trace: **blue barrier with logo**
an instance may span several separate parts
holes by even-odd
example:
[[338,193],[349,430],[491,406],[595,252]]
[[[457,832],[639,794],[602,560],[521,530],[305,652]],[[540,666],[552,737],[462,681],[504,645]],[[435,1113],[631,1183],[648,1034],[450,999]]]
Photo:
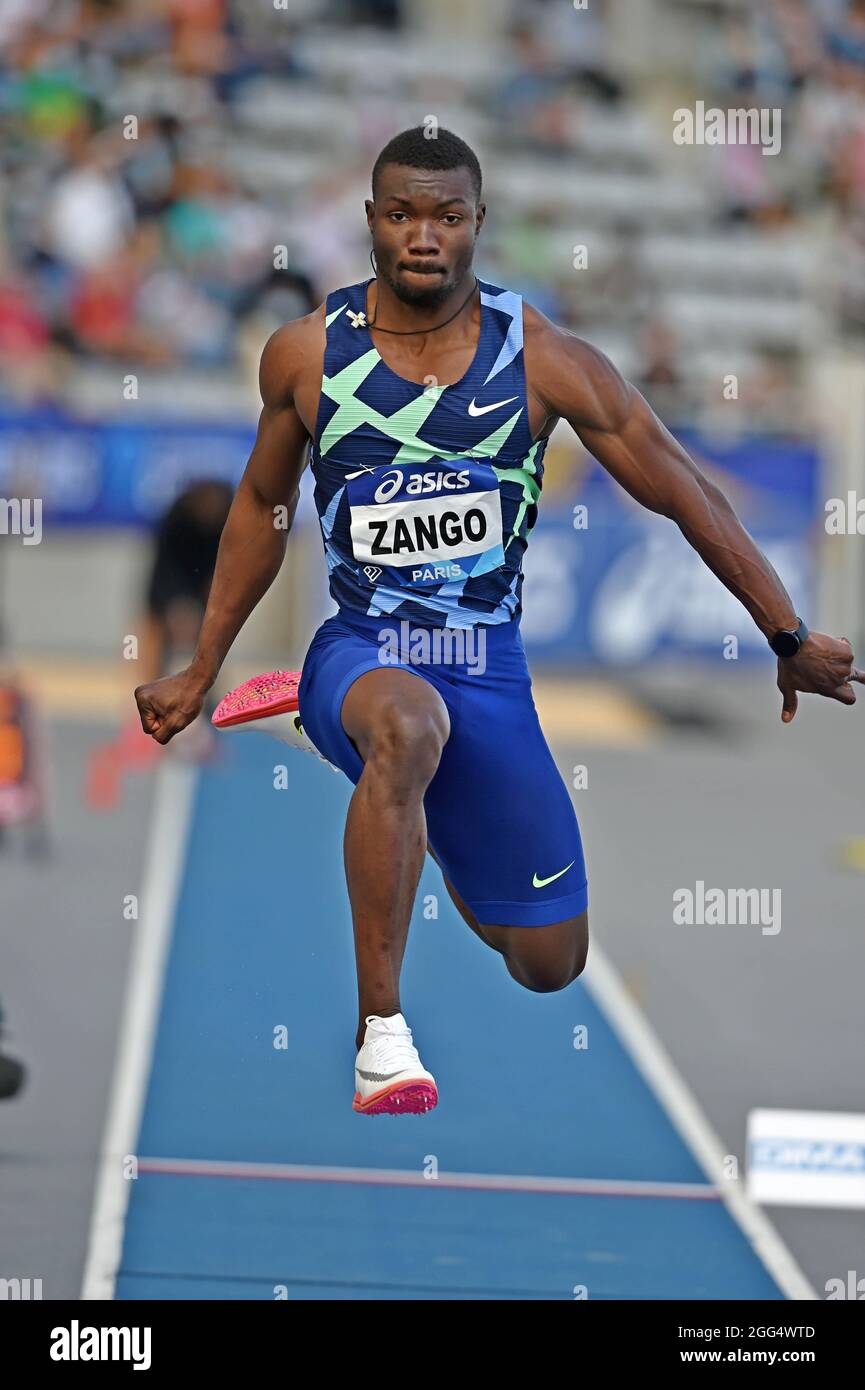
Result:
[[[523,636],[532,659],[565,664],[578,660],[617,666],[667,655],[717,655],[727,637],[736,637],[741,657],[767,653],[765,641],[739,603],[709,571],[672,522],[649,513],[634,503],[598,464],[592,462],[579,484],[562,489],[545,488],[525,562]],[[204,475],[237,484],[255,440],[255,428],[242,424],[177,421],[85,421],[48,409],[0,414],[0,497],[40,497],[43,504],[43,526],[152,526],[182,488]],[[814,562],[812,539],[818,513],[819,455],[811,444],[783,438],[745,437],[725,446],[686,429],[676,435],[701,465],[707,465],[742,520],[779,573],[803,616],[813,610]]]
[[87,422],[53,411],[0,414],[0,496],[41,497],[43,504],[43,526],[151,526],[186,484],[205,476],[237,484],[254,442],[255,430],[246,425],[218,424],[209,427],[197,422]]
[[[740,657],[772,657],[764,638],[742,606],[707,567],[671,520],[648,512],[630,499],[601,467],[593,461],[577,492],[544,495],[524,563],[523,636],[532,659],[564,664],[579,660],[616,666],[672,655],[718,656],[726,646]],[[677,431],[677,436],[697,461],[709,470],[747,528],[775,568],[803,616],[813,611],[814,580],[820,460],[813,446],[798,441],[748,437],[724,448],[692,432]]]

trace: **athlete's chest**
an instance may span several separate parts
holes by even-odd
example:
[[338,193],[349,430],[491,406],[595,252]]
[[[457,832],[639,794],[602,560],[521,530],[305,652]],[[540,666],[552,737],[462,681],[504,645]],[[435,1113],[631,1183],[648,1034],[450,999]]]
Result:
[[327,302],[327,337],[320,378],[312,369],[302,403],[295,394],[305,423],[315,420],[314,440],[326,456],[336,444],[340,453],[371,449],[379,463],[389,447],[384,441],[422,448],[422,441],[453,451],[465,450],[471,455],[479,444],[482,456],[501,451],[508,457],[521,454],[544,433],[545,413],[528,380],[522,329],[522,303],[519,296],[483,285],[477,313],[468,321],[425,336],[379,333],[368,323],[363,285],[334,293]]
[[[467,421],[490,417],[507,405],[513,405],[513,398],[502,394],[500,390],[481,387],[466,394],[464,390],[456,392],[450,386],[443,388],[437,399],[442,403],[438,419],[446,415],[456,422],[464,415]],[[294,391],[295,407],[310,437],[315,438],[316,425],[320,415],[323,375],[323,355],[320,361],[311,361],[301,374]],[[524,393],[524,408],[532,442],[544,435],[549,413],[533,392],[527,372]],[[424,393],[430,394],[438,389],[436,373],[430,372],[416,384],[422,385]]]
[[441,385],[446,387],[463,379],[477,356],[479,330],[475,329],[472,339],[438,342],[431,335],[421,348],[395,338],[392,342],[385,334],[375,334],[373,340],[376,351],[385,367],[400,379],[425,388]]

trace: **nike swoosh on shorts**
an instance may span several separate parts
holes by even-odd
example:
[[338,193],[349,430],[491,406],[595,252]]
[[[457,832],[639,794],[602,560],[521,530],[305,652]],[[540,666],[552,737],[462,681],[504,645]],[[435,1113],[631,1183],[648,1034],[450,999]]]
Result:
[[536,871],[533,876],[533,887],[540,888],[547,885],[563,875],[577,861],[572,861],[567,866],[558,872],[547,878],[539,880]]

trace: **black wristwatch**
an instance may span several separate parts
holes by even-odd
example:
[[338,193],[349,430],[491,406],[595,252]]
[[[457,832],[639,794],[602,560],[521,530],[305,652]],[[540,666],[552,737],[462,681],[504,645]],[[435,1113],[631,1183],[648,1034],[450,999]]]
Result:
[[794,629],[778,629],[769,640],[769,644],[774,653],[781,658],[789,658],[796,655],[809,635],[809,630],[801,619],[797,617],[798,626]]

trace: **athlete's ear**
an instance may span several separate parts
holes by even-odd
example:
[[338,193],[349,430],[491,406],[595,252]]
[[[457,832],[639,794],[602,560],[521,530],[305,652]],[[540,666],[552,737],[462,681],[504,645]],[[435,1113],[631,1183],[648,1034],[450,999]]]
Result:
[[374,201],[366,198],[365,203],[365,208],[368,226],[371,233],[373,229],[374,213]]
[[482,203],[477,204],[476,217],[476,233],[479,232],[485,219],[486,209],[486,205]]

